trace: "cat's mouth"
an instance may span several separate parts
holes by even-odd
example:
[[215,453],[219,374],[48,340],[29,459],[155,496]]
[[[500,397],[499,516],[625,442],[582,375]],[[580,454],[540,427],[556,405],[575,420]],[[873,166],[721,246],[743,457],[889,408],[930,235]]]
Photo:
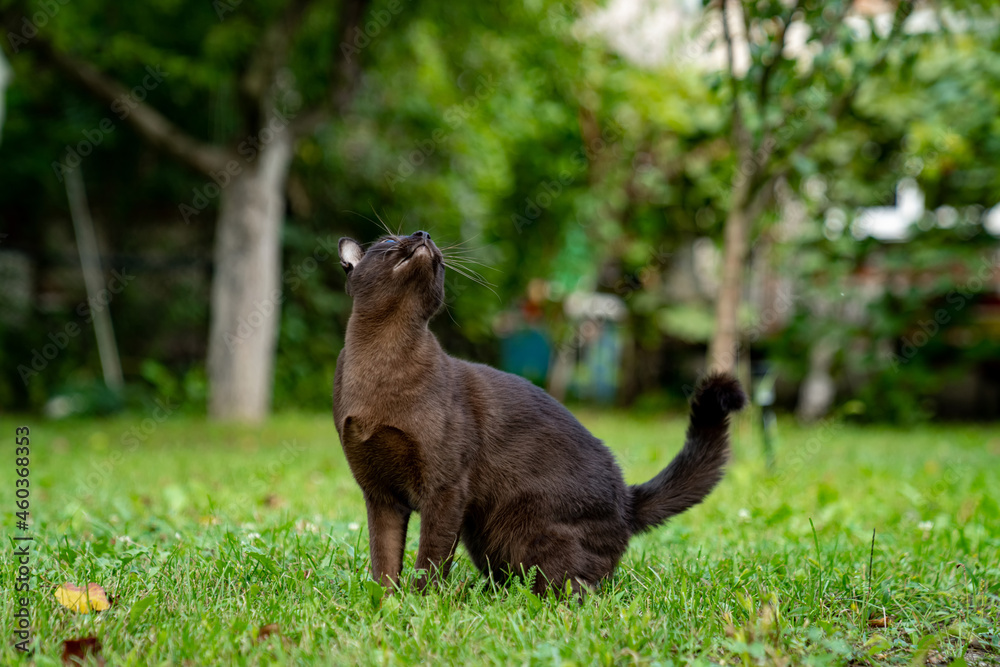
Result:
[[394,272],[399,270],[410,263],[412,260],[426,256],[427,257],[432,257],[433,253],[426,243],[421,243],[415,247],[400,261],[396,265],[393,269]]

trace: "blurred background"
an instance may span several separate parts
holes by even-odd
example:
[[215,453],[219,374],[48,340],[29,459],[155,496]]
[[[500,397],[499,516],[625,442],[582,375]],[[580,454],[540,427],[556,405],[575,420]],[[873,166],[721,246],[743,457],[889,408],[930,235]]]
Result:
[[0,408],[61,417],[152,406],[224,419],[259,421],[275,410],[328,411],[333,373],[351,306],[335,247],[341,235],[369,243],[386,231],[423,229],[474,273],[447,275],[447,307],[432,324],[448,352],[524,375],[564,400],[659,410],[681,406],[695,379],[708,368],[734,369],[753,385],[758,402],[811,421],[834,414],[859,421],[996,420],[1000,411],[1000,8],[991,2],[609,0],[592,2],[435,3],[418,0],[156,0],[135,4],[90,0],[0,1],[4,31],[0,78]]

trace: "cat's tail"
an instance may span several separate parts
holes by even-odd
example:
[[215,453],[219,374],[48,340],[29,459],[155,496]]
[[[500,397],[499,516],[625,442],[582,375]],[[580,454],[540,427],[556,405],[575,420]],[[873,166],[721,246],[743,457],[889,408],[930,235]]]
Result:
[[648,482],[630,487],[631,499],[631,525],[633,534],[649,529],[701,502],[721,479],[729,456],[728,415],[743,408],[748,401],[738,381],[728,374],[711,374],[696,387],[691,405],[690,421],[683,450],[661,472]]

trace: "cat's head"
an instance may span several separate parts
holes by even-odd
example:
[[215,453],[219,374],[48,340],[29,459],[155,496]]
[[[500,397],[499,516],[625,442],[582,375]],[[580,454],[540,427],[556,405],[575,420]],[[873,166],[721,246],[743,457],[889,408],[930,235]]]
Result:
[[444,257],[427,232],[417,231],[408,236],[387,236],[378,240],[366,250],[351,238],[340,238],[338,247],[341,263],[347,275],[347,292],[354,298],[354,312],[365,312],[387,316],[394,314],[412,315],[428,321],[444,303]]

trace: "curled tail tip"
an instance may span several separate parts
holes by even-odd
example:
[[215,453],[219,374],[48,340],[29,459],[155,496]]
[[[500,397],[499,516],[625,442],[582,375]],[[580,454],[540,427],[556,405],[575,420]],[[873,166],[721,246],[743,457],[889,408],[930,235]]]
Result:
[[734,377],[725,373],[712,373],[703,379],[696,388],[692,402],[692,420],[706,425],[721,422],[732,412],[737,412],[745,407],[748,400],[738,380]]

